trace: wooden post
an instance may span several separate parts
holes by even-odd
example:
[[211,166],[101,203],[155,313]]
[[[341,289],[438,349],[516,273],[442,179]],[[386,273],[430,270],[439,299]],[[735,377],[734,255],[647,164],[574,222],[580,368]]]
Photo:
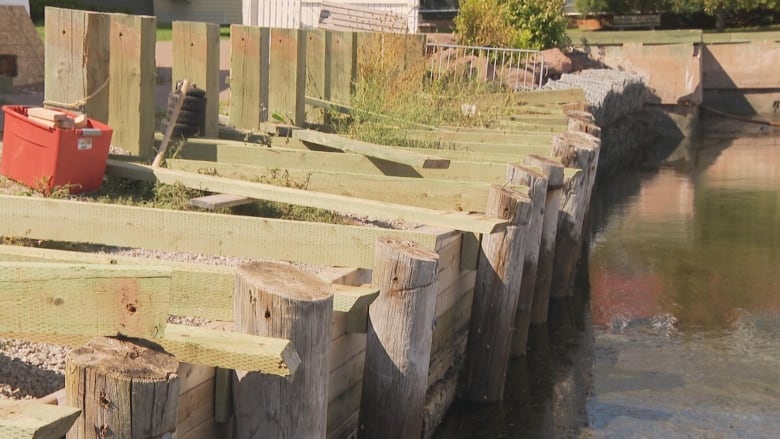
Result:
[[512,355],[518,356],[525,355],[527,338],[536,279],[548,184],[548,174],[540,172],[541,169],[509,164],[507,168],[507,180],[510,184],[528,186],[530,189],[528,195],[531,200],[532,210],[526,232],[525,254],[514,328],[514,334],[512,340]]
[[45,83],[44,102],[54,106],[74,109],[83,103],[83,111],[94,119],[107,123],[109,118],[109,38],[110,24],[108,15],[87,11],[46,7],[45,12]]
[[420,437],[422,430],[423,411],[430,358],[432,337],[432,328],[435,311],[438,253],[423,249],[413,242],[380,237],[377,241],[376,252],[376,265],[372,282],[381,292],[369,309],[369,325],[359,419],[358,438],[411,438]]
[[553,156],[560,157],[564,166],[580,169],[582,173],[574,176],[567,184],[565,188],[560,210],[559,223],[556,241],[555,259],[552,274],[551,297],[564,297],[568,295],[574,269],[579,256],[585,214],[588,208],[592,187],[595,177],[598,158],[598,139],[583,133],[567,133],[555,137],[551,151]]
[[291,120],[295,126],[305,126],[305,116],[306,59],[307,55],[306,46],[307,40],[305,31],[293,29],[270,29],[270,46],[269,85],[267,92],[269,118],[275,114]]
[[555,245],[558,226],[558,221],[564,178],[564,169],[559,160],[552,159],[545,157],[530,155],[525,158],[524,163],[527,165],[540,167],[548,177],[548,184],[542,228],[536,278],[533,295],[530,324],[541,324],[547,321],[553,265],[555,254]]
[[256,130],[260,127],[260,123],[268,120],[268,104],[267,100],[270,35],[270,29],[265,29],[249,26],[231,25],[231,79],[230,83],[231,93],[229,116],[230,124],[237,128],[249,130]]
[[531,213],[531,199],[511,187],[492,185],[485,214],[510,221],[505,230],[483,235],[477,270],[477,276],[472,307],[462,385],[462,398],[476,402],[492,402],[502,400],[506,373],[510,356],[515,317],[524,262],[526,230]]
[[351,96],[356,76],[357,48],[357,36],[356,32],[326,31],[325,54],[325,100],[347,105],[351,104]]
[[108,124],[114,129],[112,143],[137,156],[151,158],[154,154],[156,64],[155,55],[156,33],[156,16],[138,16],[122,14],[110,14],[110,62],[109,107]]
[[238,372],[233,386],[236,439],[255,438],[258,434],[271,438],[324,438],[326,433],[327,411],[327,387],[329,370],[327,354],[333,305],[333,296],[329,285],[314,275],[284,264],[265,262],[246,264],[238,269],[234,294],[234,307],[236,331],[252,334],[290,339],[300,356],[301,364],[291,379],[263,374]]
[[[325,99],[325,89],[326,67],[326,31],[322,30],[308,30],[306,33],[307,42],[306,49],[307,56],[306,63],[306,85],[305,92],[307,97],[313,97],[319,99]],[[319,124],[325,122],[324,111],[318,107],[307,106],[306,122]]]
[[220,89],[219,78],[220,72],[219,25],[211,23],[203,23],[174,21],[172,25],[172,34],[173,58],[172,68],[173,88],[178,80],[187,79],[196,86],[206,92],[206,103],[205,120],[201,136],[213,138],[218,137],[219,98]]
[[86,346],[71,351],[66,358],[65,384],[67,405],[82,409],[82,413],[67,435],[67,439],[97,439],[112,438],[157,439],[175,433],[180,381],[177,375],[178,363],[175,358],[142,342],[100,337],[90,340]]

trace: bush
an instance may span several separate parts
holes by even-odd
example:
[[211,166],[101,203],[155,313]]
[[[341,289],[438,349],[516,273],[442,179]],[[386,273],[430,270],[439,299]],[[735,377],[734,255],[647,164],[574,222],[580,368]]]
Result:
[[511,47],[517,37],[517,31],[508,23],[508,11],[507,4],[502,0],[461,0],[458,14],[455,18],[455,31],[460,44],[474,46],[497,47]]
[[461,0],[459,12],[455,19],[456,31],[460,44],[496,47],[512,47],[526,49],[542,49],[565,46],[568,42],[566,35],[567,21],[563,14],[563,3],[559,0]]

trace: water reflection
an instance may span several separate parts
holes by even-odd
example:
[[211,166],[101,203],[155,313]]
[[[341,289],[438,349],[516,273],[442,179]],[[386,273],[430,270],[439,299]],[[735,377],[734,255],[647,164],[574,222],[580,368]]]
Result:
[[727,125],[718,120],[716,134],[699,153],[696,164],[687,169],[664,168],[614,177],[597,189],[591,209],[592,233],[587,278],[579,282],[585,299],[553,304],[549,329],[533,328],[527,357],[513,360],[508,377],[505,403],[486,407],[457,403],[437,433],[435,438],[682,437],[777,437],[780,425],[780,288],[777,280],[780,252],[780,137],[729,138]]

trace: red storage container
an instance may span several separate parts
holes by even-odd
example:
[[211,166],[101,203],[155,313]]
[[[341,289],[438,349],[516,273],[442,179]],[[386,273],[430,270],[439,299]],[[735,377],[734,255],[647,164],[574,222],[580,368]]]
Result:
[[71,129],[51,128],[40,124],[26,117],[28,107],[22,106],[7,105],[2,107],[5,114],[2,155],[0,173],[33,189],[50,191],[54,187],[67,185],[71,193],[98,190],[102,185],[112,134],[112,128],[93,119],[88,119],[86,127],[81,129]]

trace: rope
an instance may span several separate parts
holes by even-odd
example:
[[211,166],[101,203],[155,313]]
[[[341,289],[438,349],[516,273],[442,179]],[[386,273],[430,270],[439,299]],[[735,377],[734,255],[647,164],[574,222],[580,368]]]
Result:
[[775,126],[780,126],[780,121],[776,121],[765,119],[757,119],[735,115],[720,111],[710,107],[702,105],[701,108],[712,113],[720,116],[725,117],[744,122],[764,125]]
[[83,112],[88,101],[94,97],[102,91],[109,83],[111,77],[107,77],[103,84],[99,87],[91,94],[72,103],[65,103],[49,100],[44,100],[44,106],[51,106],[64,109],[75,110]]

